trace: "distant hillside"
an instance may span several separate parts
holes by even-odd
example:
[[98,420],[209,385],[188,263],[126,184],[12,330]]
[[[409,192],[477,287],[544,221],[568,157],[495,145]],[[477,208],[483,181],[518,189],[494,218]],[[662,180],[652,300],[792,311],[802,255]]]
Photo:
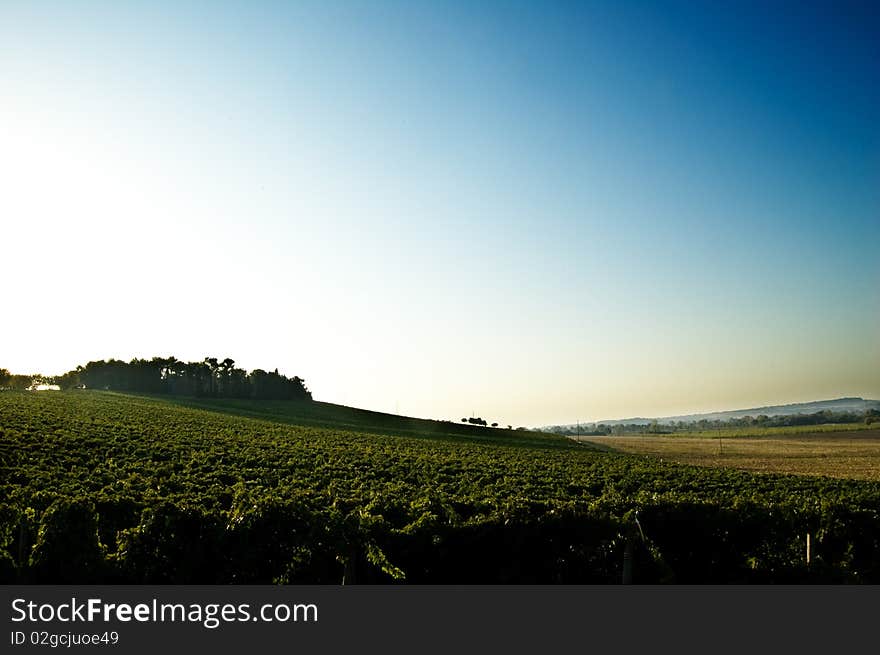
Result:
[[[640,417],[612,420],[605,420],[585,425],[594,425],[603,424],[609,426],[624,424],[647,425],[655,421],[659,423],[682,422],[696,422],[701,420],[716,421],[723,421],[742,418],[748,416],[756,417],[760,415],[765,415],[769,417],[802,414],[812,414],[826,410],[838,413],[847,412],[862,413],[870,409],[880,410],[880,400],[868,400],[860,398],[841,398],[833,400],[823,400],[804,403],[800,403],[698,414],[648,418]],[[563,426],[553,426],[551,427],[576,428],[576,423]]]

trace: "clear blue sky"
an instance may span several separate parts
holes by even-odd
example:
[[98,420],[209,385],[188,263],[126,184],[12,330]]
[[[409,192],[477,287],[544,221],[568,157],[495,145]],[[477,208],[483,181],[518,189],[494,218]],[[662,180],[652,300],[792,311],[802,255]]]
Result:
[[5,2],[0,5],[0,215],[6,279],[0,334],[0,365],[16,372],[61,372],[90,359],[174,354],[183,359],[232,356],[244,368],[274,368],[303,377],[319,399],[420,416],[452,419],[475,414],[504,423],[527,425],[720,409],[852,395],[880,398],[880,8],[876,3],[747,3],[105,2]]

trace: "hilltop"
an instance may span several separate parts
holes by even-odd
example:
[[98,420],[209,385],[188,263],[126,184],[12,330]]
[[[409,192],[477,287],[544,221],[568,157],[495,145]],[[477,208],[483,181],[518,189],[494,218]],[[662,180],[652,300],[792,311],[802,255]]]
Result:
[[140,397],[147,400],[190,408],[290,425],[378,435],[409,437],[524,447],[553,448],[570,448],[570,441],[543,432],[520,429],[513,430],[438,420],[415,418],[318,401],[256,400],[252,399],[179,397],[144,394],[126,394],[131,398]]

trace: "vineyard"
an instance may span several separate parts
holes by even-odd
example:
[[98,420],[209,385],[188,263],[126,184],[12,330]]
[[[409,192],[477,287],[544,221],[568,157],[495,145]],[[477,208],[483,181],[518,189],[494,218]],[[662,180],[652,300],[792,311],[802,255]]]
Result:
[[[647,457],[601,451],[556,436],[403,418],[323,404],[288,401],[167,398],[89,391],[0,393],[0,582],[237,584],[250,583],[618,583],[625,577],[636,583],[880,583],[880,483],[830,478],[755,474],[729,469],[698,468]],[[806,562],[805,535],[811,534],[811,558]]]

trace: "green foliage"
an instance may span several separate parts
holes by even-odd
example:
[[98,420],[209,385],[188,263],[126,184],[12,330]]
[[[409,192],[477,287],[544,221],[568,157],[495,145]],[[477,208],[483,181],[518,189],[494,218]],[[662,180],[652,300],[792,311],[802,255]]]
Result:
[[[629,543],[635,582],[880,582],[880,483],[752,474],[726,469],[700,469],[646,458],[590,450],[552,436],[439,422],[422,422],[316,403],[273,401],[159,398],[78,391],[52,394],[0,394],[0,580],[5,582],[248,583],[480,583],[620,583],[624,551]],[[803,541],[807,532],[813,536],[813,562],[806,566]]]
[[105,573],[105,553],[98,536],[97,516],[93,502],[80,499],[75,500],[57,499],[43,514],[36,540],[29,560],[29,572],[33,582],[59,584],[80,584],[103,581]]
[[10,374],[8,370],[4,369],[0,369],[0,390],[5,390],[22,391],[30,389],[36,383],[43,380],[42,376],[36,374],[32,375]]

